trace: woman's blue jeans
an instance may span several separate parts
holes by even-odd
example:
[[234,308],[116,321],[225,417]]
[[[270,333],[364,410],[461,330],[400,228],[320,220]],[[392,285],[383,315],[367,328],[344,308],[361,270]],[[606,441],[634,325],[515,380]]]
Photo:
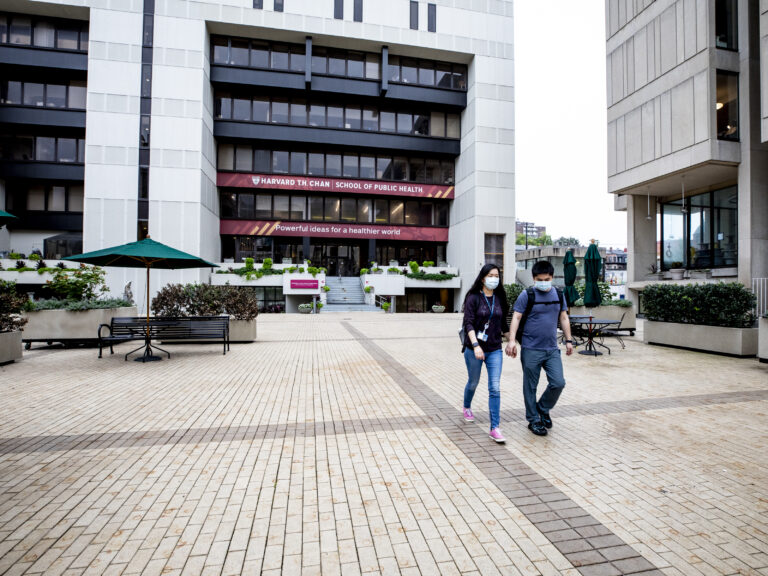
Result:
[[473,348],[466,348],[464,354],[465,361],[468,373],[468,381],[465,387],[464,396],[464,408],[471,408],[471,403],[480,379],[483,363],[485,363],[488,376],[490,427],[491,431],[499,426],[500,414],[500,379],[502,367],[503,354],[501,349],[485,354],[485,360],[476,360]]

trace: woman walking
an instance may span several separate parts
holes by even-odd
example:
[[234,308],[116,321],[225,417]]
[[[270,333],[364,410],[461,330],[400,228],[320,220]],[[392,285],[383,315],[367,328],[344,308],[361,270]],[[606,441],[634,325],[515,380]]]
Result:
[[[500,408],[500,380],[502,365],[502,334],[509,342],[509,324],[507,318],[509,307],[504,289],[500,282],[500,270],[495,264],[486,264],[482,268],[465,298],[463,306],[464,317],[463,324],[465,335],[464,345],[462,349],[468,373],[468,379],[464,392],[463,417],[466,422],[474,422],[474,416],[471,409],[471,403],[480,379],[483,363],[485,363],[488,377],[490,423],[489,436],[498,443],[504,443],[505,440],[499,428]],[[507,344],[506,354],[511,355],[511,344]]]

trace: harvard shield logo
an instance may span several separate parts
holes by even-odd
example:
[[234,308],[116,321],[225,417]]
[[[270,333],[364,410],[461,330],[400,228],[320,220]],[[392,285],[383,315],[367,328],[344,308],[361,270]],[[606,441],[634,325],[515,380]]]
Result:
[[254,186],[258,186],[260,184],[261,178],[260,176],[253,176],[252,179]]

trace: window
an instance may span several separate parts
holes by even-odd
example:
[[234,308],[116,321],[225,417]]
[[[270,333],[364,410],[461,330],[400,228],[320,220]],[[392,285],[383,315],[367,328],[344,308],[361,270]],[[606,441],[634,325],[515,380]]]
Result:
[[343,178],[358,178],[359,174],[359,159],[357,155],[346,155],[346,153],[343,157]]
[[290,105],[290,123],[296,125],[307,125],[307,106],[305,100],[293,100]]
[[334,19],[343,19],[343,10],[344,0],[334,0]]
[[24,105],[35,106],[44,106],[45,103],[44,98],[44,84],[25,82],[23,87],[24,93],[24,97],[23,101]]
[[141,97],[151,97],[151,90],[152,68],[152,64],[142,64],[142,78],[141,93]]
[[357,217],[356,199],[352,198],[343,198],[341,201],[341,221],[348,222],[355,222]]
[[312,74],[327,74],[327,58],[325,50],[322,48],[313,46],[312,53]]
[[372,210],[372,203],[371,199],[358,199],[357,204],[357,222],[362,223],[367,223],[371,222]]
[[329,52],[328,59],[328,75],[345,76],[346,74],[346,57],[344,53],[340,52]]
[[408,158],[396,157],[393,161],[392,175],[392,179],[396,181],[401,181],[406,180],[407,176],[408,164]]
[[283,12],[284,10],[284,0],[274,0],[274,10],[277,12]]
[[237,203],[238,195],[234,193],[222,193],[220,197],[220,207],[221,217],[226,218],[235,218],[238,216],[237,211]]
[[460,122],[458,114],[448,114],[446,117],[447,121],[446,130],[446,136],[449,138],[460,138]]
[[85,139],[78,139],[78,163],[85,163]]
[[390,55],[388,59],[388,69],[389,81],[394,82],[400,82],[400,68],[399,57]]
[[272,101],[271,108],[271,122],[279,124],[287,124],[289,120],[289,105],[287,100],[281,99],[276,99]]
[[240,98],[233,98],[232,111],[232,120],[250,121],[251,117],[251,103],[250,99]]
[[48,190],[48,194],[47,211],[65,212],[66,208],[66,188],[62,186],[53,186]]
[[255,208],[254,217],[258,219],[265,218],[269,219],[272,215],[271,206],[272,197],[268,194],[257,194],[255,200]]
[[441,178],[438,182],[444,185],[453,185],[455,182],[455,165],[453,161],[445,161],[441,163]]
[[715,5],[715,21],[716,47],[729,50],[738,50],[738,4],[737,0],[716,0]]
[[290,219],[290,199],[288,195],[275,195],[273,198],[273,215],[275,219]]
[[363,108],[362,125],[362,129],[369,131],[378,131],[378,110],[370,108]]
[[253,8],[256,9],[263,9],[263,0],[253,0]]
[[436,32],[436,4],[429,3],[428,6],[428,32]]
[[376,161],[375,157],[371,156],[362,155],[360,158],[360,170],[359,177],[363,179],[371,179],[371,180],[376,178]]
[[379,224],[383,223],[385,224],[389,222],[389,204],[388,200],[384,199],[376,199],[374,205],[375,206],[374,213],[374,221]]
[[216,37],[212,39],[213,49],[213,58],[214,64],[224,64],[228,63],[228,40],[225,38],[220,38]]
[[453,80],[452,84],[452,88],[454,89],[466,91],[467,89],[467,70],[466,66],[458,65],[454,65],[452,71]]
[[69,108],[86,109],[86,84],[82,81],[72,81],[69,83],[68,96],[68,104]]
[[363,78],[365,74],[365,55],[357,53],[349,53],[347,61],[347,76],[351,78]]
[[405,204],[405,225],[418,225],[419,221],[419,201],[407,201]]
[[83,186],[71,186],[69,189],[67,199],[67,210],[70,212],[83,212],[84,204],[84,190]]
[[59,162],[73,163],[77,161],[77,140],[68,138],[59,138],[57,141],[57,155],[56,160]]
[[274,151],[272,154],[272,169],[273,173],[283,174],[287,174],[289,171],[289,153],[286,151]]
[[324,166],[325,162],[324,163],[325,158],[323,153],[310,153],[308,156],[308,175],[313,176],[324,176],[325,172]]
[[50,162],[55,161],[55,138],[47,137],[37,137],[35,143],[35,160],[40,161],[48,161]]
[[413,116],[410,114],[397,112],[397,132],[404,134],[410,134],[413,129]]
[[252,171],[253,153],[251,147],[246,145],[239,145],[236,147],[235,158],[235,171],[250,172]]
[[271,68],[278,70],[287,70],[289,67],[289,49],[287,46],[277,45],[273,45],[271,49]]
[[307,200],[305,196],[292,196],[290,203],[290,220],[306,220],[306,202]]
[[36,23],[34,29],[34,45],[36,46],[53,48],[55,41],[55,27],[49,22],[42,21]]
[[219,170],[233,170],[234,162],[234,146],[231,144],[220,144],[218,147],[218,157],[217,162]]
[[401,61],[401,83],[416,84],[418,83],[418,68],[417,61],[404,58]]
[[45,189],[41,186],[30,187],[27,193],[27,200],[26,209],[30,211],[44,211],[45,209],[46,194]]
[[8,20],[6,16],[0,14],[0,43],[7,43],[8,41],[7,28],[7,24]]
[[327,126],[330,128],[343,128],[344,124],[344,108],[337,106],[327,106]]
[[350,129],[359,130],[361,127],[361,109],[358,107],[347,107],[345,111],[345,128]]
[[242,193],[238,195],[238,218],[250,219],[254,218],[254,198],[253,194],[247,193]]
[[255,149],[254,152],[254,171],[261,173],[269,173],[271,168],[271,153],[269,150]]
[[435,82],[435,67],[434,63],[427,61],[421,61],[419,64],[419,73],[418,71],[419,84],[430,86],[434,86]]
[[386,112],[382,111],[380,114],[380,130],[383,132],[394,132],[396,129],[396,116],[394,112]]
[[409,181],[422,183],[425,182],[425,161],[422,159],[411,159],[409,162]]
[[143,37],[142,42],[143,46],[148,47],[153,45],[153,38],[154,16],[150,14],[145,14],[143,21]]
[[418,12],[419,6],[417,1],[410,1],[410,29],[414,30],[418,30]]
[[738,141],[739,137],[738,123],[739,119],[738,112],[738,74],[724,71],[718,70],[716,74],[716,88],[717,100],[716,104],[717,124],[717,135],[718,139]]
[[63,85],[52,85],[48,84],[46,88],[46,95],[45,104],[47,107],[64,108],[66,107],[66,103],[67,87]]
[[451,88],[452,79],[451,66],[447,64],[437,63],[435,70],[435,86],[442,88]]
[[418,225],[423,226],[433,226],[433,212],[434,204],[426,202],[422,202],[419,207]]
[[497,265],[503,274],[504,256],[504,241],[505,235],[501,234],[485,234],[485,263],[487,264],[491,263]]
[[304,72],[306,68],[306,49],[301,46],[292,46],[290,50],[290,70],[296,72]]
[[300,175],[306,175],[307,171],[307,154],[303,152],[291,152],[290,160],[291,162],[291,174]]
[[318,104],[311,104],[309,112],[309,125],[315,127],[324,127],[326,124],[326,119],[325,114],[326,110],[324,105]]
[[390,209],[389,212],[389,220],[391,224],[403,224],[404,220],[404,202],[401,200],[396,200],[392,199],[389,204]]
[[431,112],[431,118],[429,123],[430,131],[430,135],[434,137],[445,137],[445,114],[441,112]]
[[354,0],[353,20],[356,22],[363,22],[363,0]]
[[269,47],[268,43],[252,41],[250,48],[250,66],[256,68],[269,68],[270,57],[269,56]]
[[367,54],[365,58],[366,61],[365,66],[365,75],[366,79],[370,79],[377,80],[380,78],[380,56],[377,54]]
[[321,197],[314,196],[309,198],[309,205],[310,219],[314,221],[323,221],[323,198]]
[[29,18],[13,17],[10,24],[9,31],[9,42],[12,44],[31,45],[31,32],[32,34],[31,21]]
[[67,27],[65,28],[58,28],[56,35],[56,47],[60,49],[73,50],[77,50],[79,46],[79,29]]
[[3,93],[0,93],[0,103],[11,104],[22,104],[22,83],[15,81],[9,81],[0,83],[0,89]]
[[270,101],[266,98],[254,98],[252,102],[252,120],[255,122],[270,122]]
[[662,268],[666,270],[670,268],[681,268],[685,266],[685,256],[684,215],[682,211],[682,202],[679,200],[662,205],[662,223],[661,256]]
[[333,154],[326,154],[326,162],[325,175],[328,177],[341,177],[341,155]]
[[414,124],[413,133],[420,135],[429,135],[429,125],[430,119],[429,115],[423,114],[425,115],[414,115]]
[[388,157],[377,157],[376,163],[377,161],[376,177],[377,179],[390,180],[392,179],[392,159]]
[[18,137],[14,140],[13,151],[13,159],[16,160],[30,161],[34,159],[34,139],[31,137],[25,137]]
[[340,218],[340,198],[336,197],[326,197],[324,203],[324,211],[325,209],[324,220],[327,221],[338,221]]
[[247,40],[232,39],[231,42],[229,58],[229,64],[239,66],[249,66],[249,44]]
[[142,115],[140,119],[140,146],[145,148],[150,146],[150,116],[146,115]]

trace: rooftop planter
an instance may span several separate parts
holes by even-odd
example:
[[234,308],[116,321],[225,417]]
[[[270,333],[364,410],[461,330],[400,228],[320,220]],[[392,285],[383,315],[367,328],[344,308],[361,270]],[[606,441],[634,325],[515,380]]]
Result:
[[737,283],[719,283],[715,284],[696,284],[680,285],[656,284],[646,287],[643,292],[643,302],[646,319],[644,326],[644,342],[741,357],[756,356],[758,349],[758,330],[755,326],[754,295],[742,285]]
[[8,281],[26,285],[33,284],[43,285],[54,278],[56,272],[60,269],[76,269],[77,266],[73,267],[71,262],[67,263],[56,260],[43,260],[38,256],[27,257],[23,258],[18,255],[18,258],[10,258],[0,259],[0,280]]

